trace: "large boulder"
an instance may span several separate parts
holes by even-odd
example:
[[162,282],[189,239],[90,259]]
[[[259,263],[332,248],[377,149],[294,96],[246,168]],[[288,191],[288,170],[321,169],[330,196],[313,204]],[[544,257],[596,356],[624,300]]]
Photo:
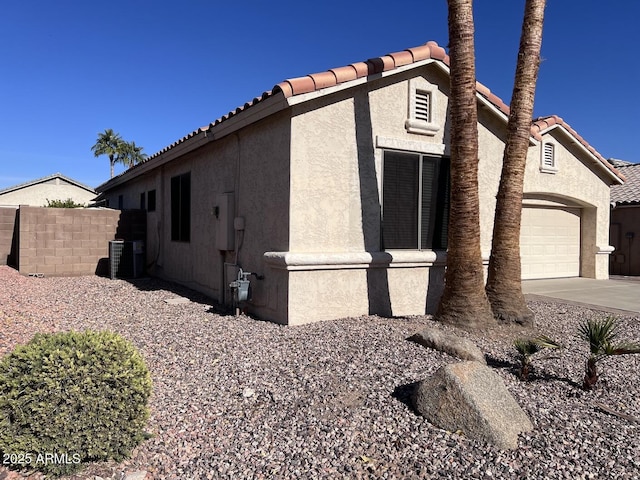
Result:
[[447,333],[435,328],[427,328],[411,336],[408,340],[415,342],[426,347],[447,353],[463,360],[475,361],[486,364],[486,360],[484,355],[480,349],[470,340]]
[[517,447],[519,433],[531,431],[533,427],[531,421],[508,391],[499,376],[487,366],[472,361],[450,364],[442,367],[431,377],[419,383],[414,393],[413,400],[416,410],[436,426],[451,431],[461,430],[467,437],[491,443],[502,449],[511,449]]

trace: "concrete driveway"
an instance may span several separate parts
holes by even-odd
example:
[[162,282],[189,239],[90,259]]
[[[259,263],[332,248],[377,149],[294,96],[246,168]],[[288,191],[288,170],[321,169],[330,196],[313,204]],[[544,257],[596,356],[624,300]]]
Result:
[[632,277],[617,277],[606,280],[598,280],[586,278],[569,278],[534,280],[523,280],[522,285],[523,291],[527,298],[533,300],[537,298],[547,297],[564,303],[580,305],[617,314],[640,314],[640,278]]

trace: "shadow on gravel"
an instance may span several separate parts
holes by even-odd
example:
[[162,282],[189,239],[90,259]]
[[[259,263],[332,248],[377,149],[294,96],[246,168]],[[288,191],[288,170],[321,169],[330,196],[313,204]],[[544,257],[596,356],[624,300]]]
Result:
[[572,387],[579,389],[582,389],[582,384],[575,381],[569,378],[543,372],[541,373],[537,373],[534,371],[530,376],[528,382],[541,382],[556,381],[565,383]]
[[411,410],[413,412],[419,415],[419,414],[415,409],[412,401],[412,397],[418,386],[420,382],[411,382],[413,383],[397,386],[392,393],[392,397],[408,406]]
[[208,313],[212,313],[220,315],[232,315],[233,309],[227,306],[219,304],[213,299],[204,294],[191,289],[180,284],[153,277],[139,277],[141,278],[119,279],[132,285],[137,289],[141,291],[155,291],[162,290],[170,292],[178,297],[186,298],[192,302],[207,305],[209,306]]
[[[529,375],[527,382],[533,382],[556,381],[563,382],[573,387],[581,388],[582,385],[567,377],[563,377],[545,372],[538,372],[534,366],[532,371]],[[489,367],[495,368],[508,369],[514,376],[518,377],[520,372],[520,368],[518,364],[514,363],[487,355],[485,358]]]

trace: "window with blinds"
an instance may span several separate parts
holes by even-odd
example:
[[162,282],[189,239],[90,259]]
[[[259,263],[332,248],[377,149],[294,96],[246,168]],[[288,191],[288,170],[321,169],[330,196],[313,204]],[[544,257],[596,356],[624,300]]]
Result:
[[383,180],[383,248],[388,249],[445,249],[447,244],[449,204],[449,160],[444,158],[403,152],[388,151],[384,152]]

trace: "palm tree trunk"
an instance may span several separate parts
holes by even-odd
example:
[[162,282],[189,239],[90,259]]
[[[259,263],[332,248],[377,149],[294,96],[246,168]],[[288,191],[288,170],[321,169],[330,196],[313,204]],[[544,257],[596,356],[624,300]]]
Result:
[[478,138],[473,15],[472,10],[472,0],[448,0],[449,16],[450,76],[451,89],[449,106],[451,119],[451,190],[447,261],[444,290],[435,318],[440,321],[468,328],[477,328],[494,323],[490,306],[485,293],[480,241],[478,178]]
[[494,223],[491,255],[489,265],[486,291],[495,317],[503,321],[529,325],[533,324],[534,315],[527,306],[522,292],[521,277],[520,235],[525,166],[530,137],[536,84],[539,70],[544,12],[546,0],[527,0],[526,2],[510,112],[501,178],[497,198]]

